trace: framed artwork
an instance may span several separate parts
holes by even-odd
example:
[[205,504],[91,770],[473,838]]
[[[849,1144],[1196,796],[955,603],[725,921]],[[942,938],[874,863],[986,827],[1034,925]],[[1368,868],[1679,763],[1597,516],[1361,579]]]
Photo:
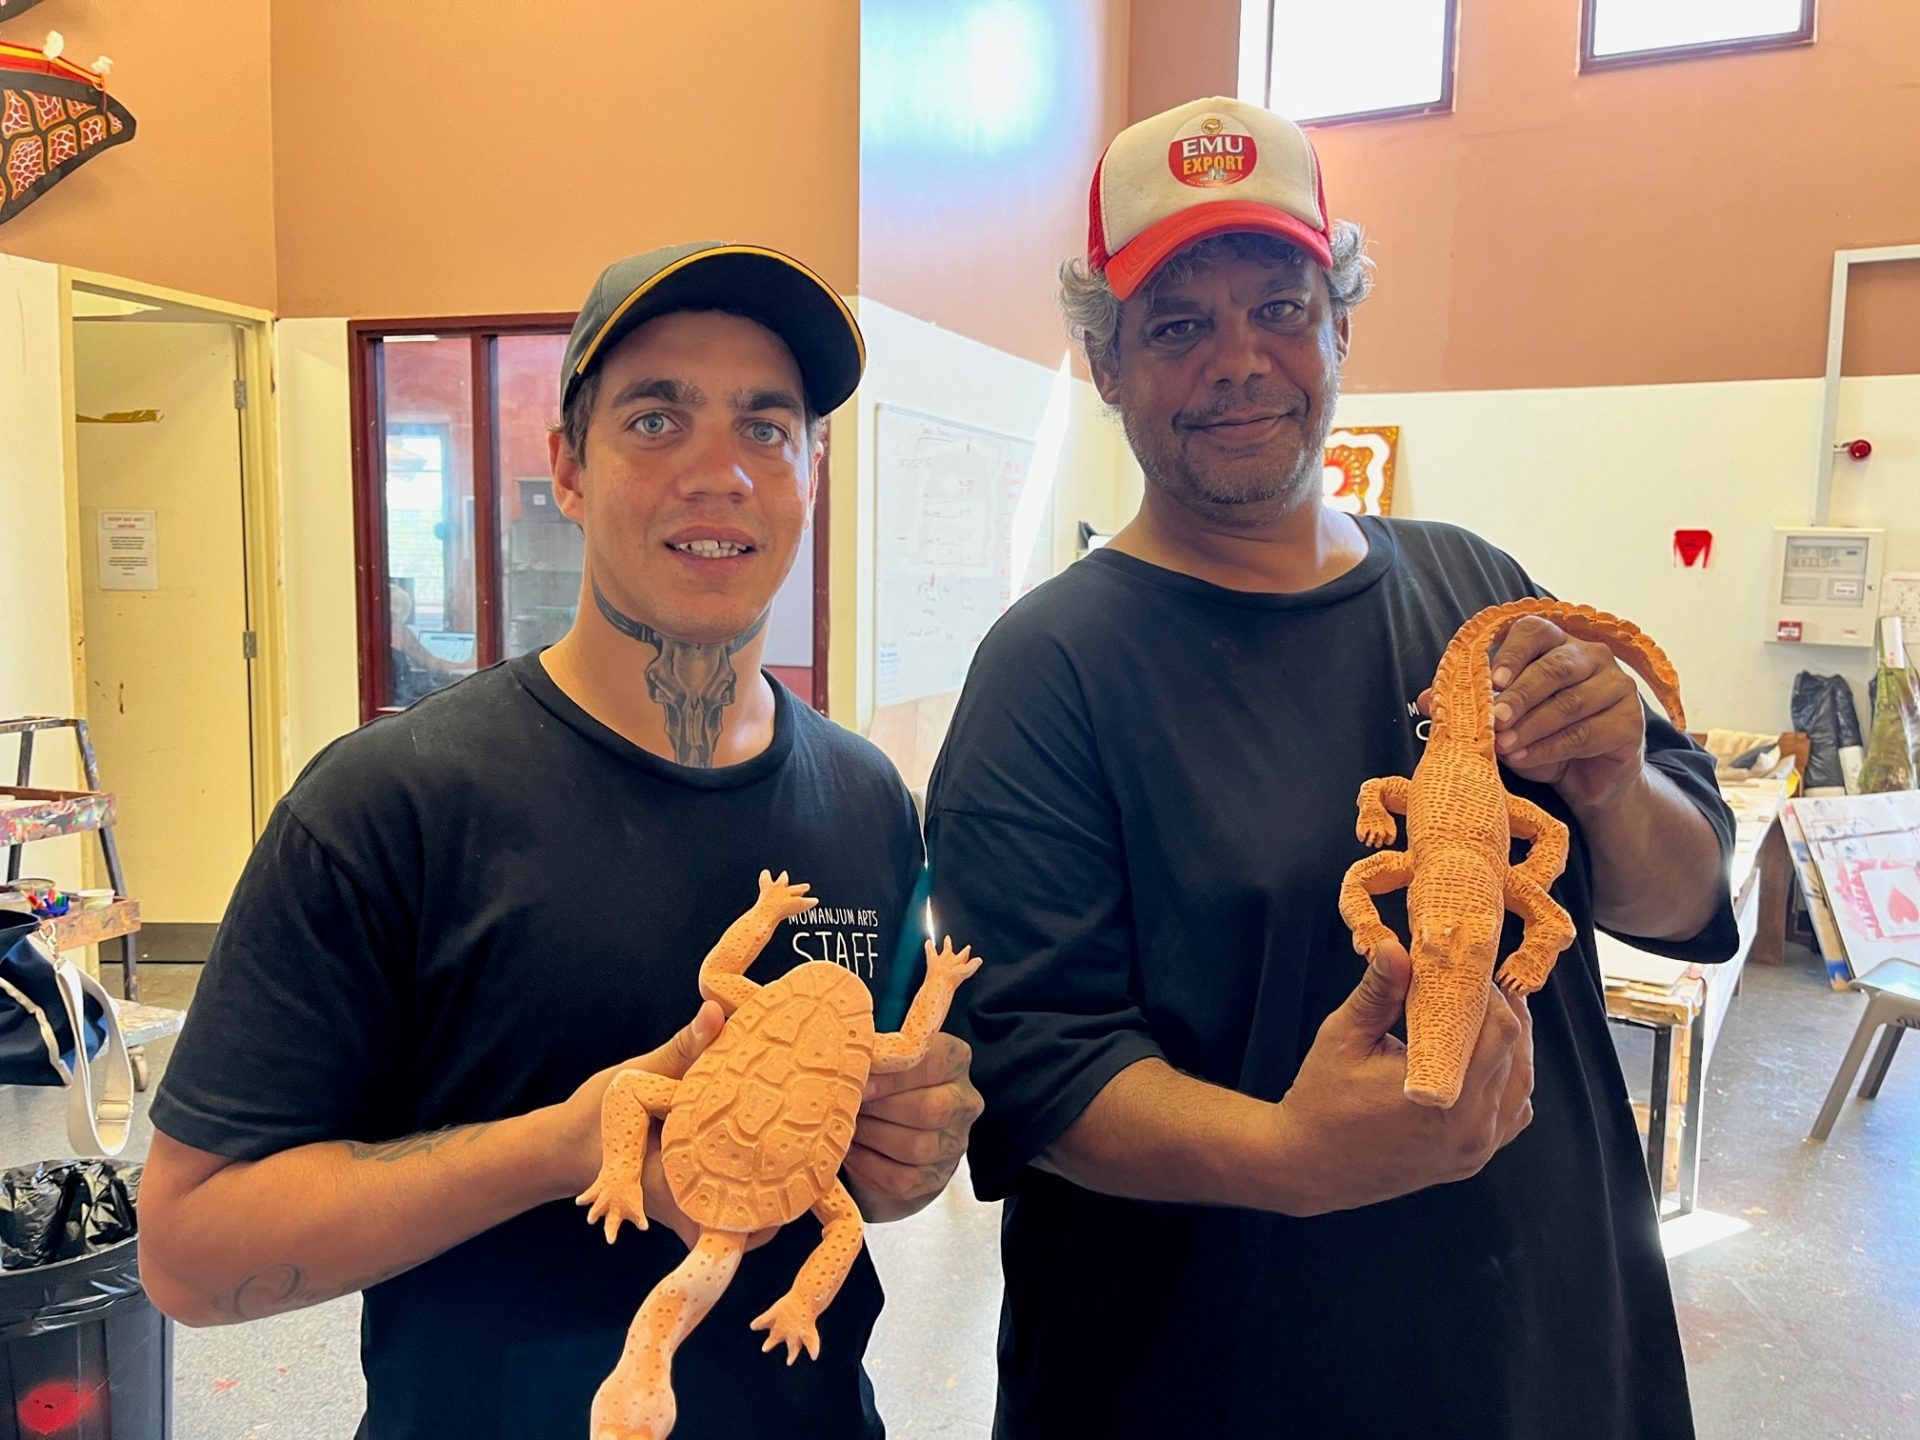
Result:
[[1326,504],[1352,514],[1391,515],[1399,432],[1400,427],[1394,426],[1359,426],[1336,428],[1328,434],[1323,473]]

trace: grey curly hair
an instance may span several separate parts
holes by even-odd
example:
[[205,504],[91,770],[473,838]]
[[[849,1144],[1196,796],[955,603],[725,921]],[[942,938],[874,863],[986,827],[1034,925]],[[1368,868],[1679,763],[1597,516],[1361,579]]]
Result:
[[[1066,261],[1059,270],[1059,300],[1072,338],[1091,358],[1112,359],[1117,351],[1121,304],[1103,275],[1092,272],[1081,257]],[[1147,289],[1181,283],[1212,260],[1227,256],[1295,268],[1312,262],[1303,250],[1274,236],[1255,232],[1232,232],[1203,239],[1168,261],[1149,281]],[[1327,274],[1333,317],[1336,321],[1364,300],[1371,291],[1373,261],[1364,254],[1365,234],[1360,226],[1350,221],[1336,221],[1330,230],[1332,265]]]

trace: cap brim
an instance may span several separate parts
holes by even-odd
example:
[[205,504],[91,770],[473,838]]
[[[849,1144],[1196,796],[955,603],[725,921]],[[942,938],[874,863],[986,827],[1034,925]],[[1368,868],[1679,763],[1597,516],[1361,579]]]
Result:
[[722,309],[745,314],[780,335],[799,367],[809,406],[818,415],[828,414],[850,397],[859,384],[866,358],[864,339],[850,309],[830,285],[800,262],[779,252],[752,246],[716,246],[684,257],[654,274],[627,296],[585,346],[567,379],[568,392],[608,349],[646,320],[678,309]]
[[1223,200],[1182,210],[1149,226],[1109,259],[1104,273],[1117,299],[1129,300],[1162,264],[1187,247],[1212,235],[1248,231],[1271,234],[1298,246],[1325,268],[1331,268],[1332,258],[1327,237],[1296,217],[1259,202]]

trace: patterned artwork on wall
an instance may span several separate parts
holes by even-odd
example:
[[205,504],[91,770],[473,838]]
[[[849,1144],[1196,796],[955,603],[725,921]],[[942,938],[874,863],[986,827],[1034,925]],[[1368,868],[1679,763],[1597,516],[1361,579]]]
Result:
[[34,49],[0,42],[0,224],[4,224],[97,154],[134,138],[135,120],[125,107],[107,95],[102,76]]
[[1328,435],[1324,466],[1324,492],[1327,505],[1353,514],[1390,515],[1400,427],[1396,426],[1357,426],[1332,429]]

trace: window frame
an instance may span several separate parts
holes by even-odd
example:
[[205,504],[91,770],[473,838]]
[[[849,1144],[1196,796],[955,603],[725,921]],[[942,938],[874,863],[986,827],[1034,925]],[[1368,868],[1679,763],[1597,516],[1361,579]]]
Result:
[[[569,334],[575,313],[543,313],[349,321],[348,326],[349,375],[359,708],[361,724],[406,708],[382,703],[391,628],[383,478],[387,431],[381,403],[385,336],[423,335],[469,339],[472,351],[475,655],[476,671],[502,659],[498,450],[494,442],[495,374],[494,339],[517,335]],[[813,593],[811,695],[800,696],[824,715],[828,707],[830,588],[828,456],[824,456],[812,523]],[[799,677],[787,667],[767,666],[782,682]],[[825,442],[830,456],[830,422]]]
[[[1434,101],[1351,112],[1295,121],[1303,129],[1448,114],[1453,113],[1458,51],[1458,23],[1460,0],[1441,0],[1445,7],[1441,93]],[[1265,0],[1265,20],[1261,72],[1261,105],[1274,110],[1273,81],[1273,52],[1279,0]]]
[[1627,68],[1806,46],[1815,43],[1818,0],[1802,0],[1800,25],[1792,32],[1764,36],[1708,41],[1607,55],[1595,55],[1593,46],[1599,6],[1608,0],[1582,0],[1579,71],[1583,74]]
[[382,675],[386,675],[391,619],[388,589],[386,516],[382,482],[387,434],[382,404],[385,336],[423,335],[467,339],[472,350],[473,542],[476,671],[501,659],[499,611],[498,460],[493,438],[494,380],[493,340],[503,335],[569,334],[575,317],[572,313],[554,313],[349,321],[350,400],[356,569],[356,611],[361,723],[405,708],[384,703]]

